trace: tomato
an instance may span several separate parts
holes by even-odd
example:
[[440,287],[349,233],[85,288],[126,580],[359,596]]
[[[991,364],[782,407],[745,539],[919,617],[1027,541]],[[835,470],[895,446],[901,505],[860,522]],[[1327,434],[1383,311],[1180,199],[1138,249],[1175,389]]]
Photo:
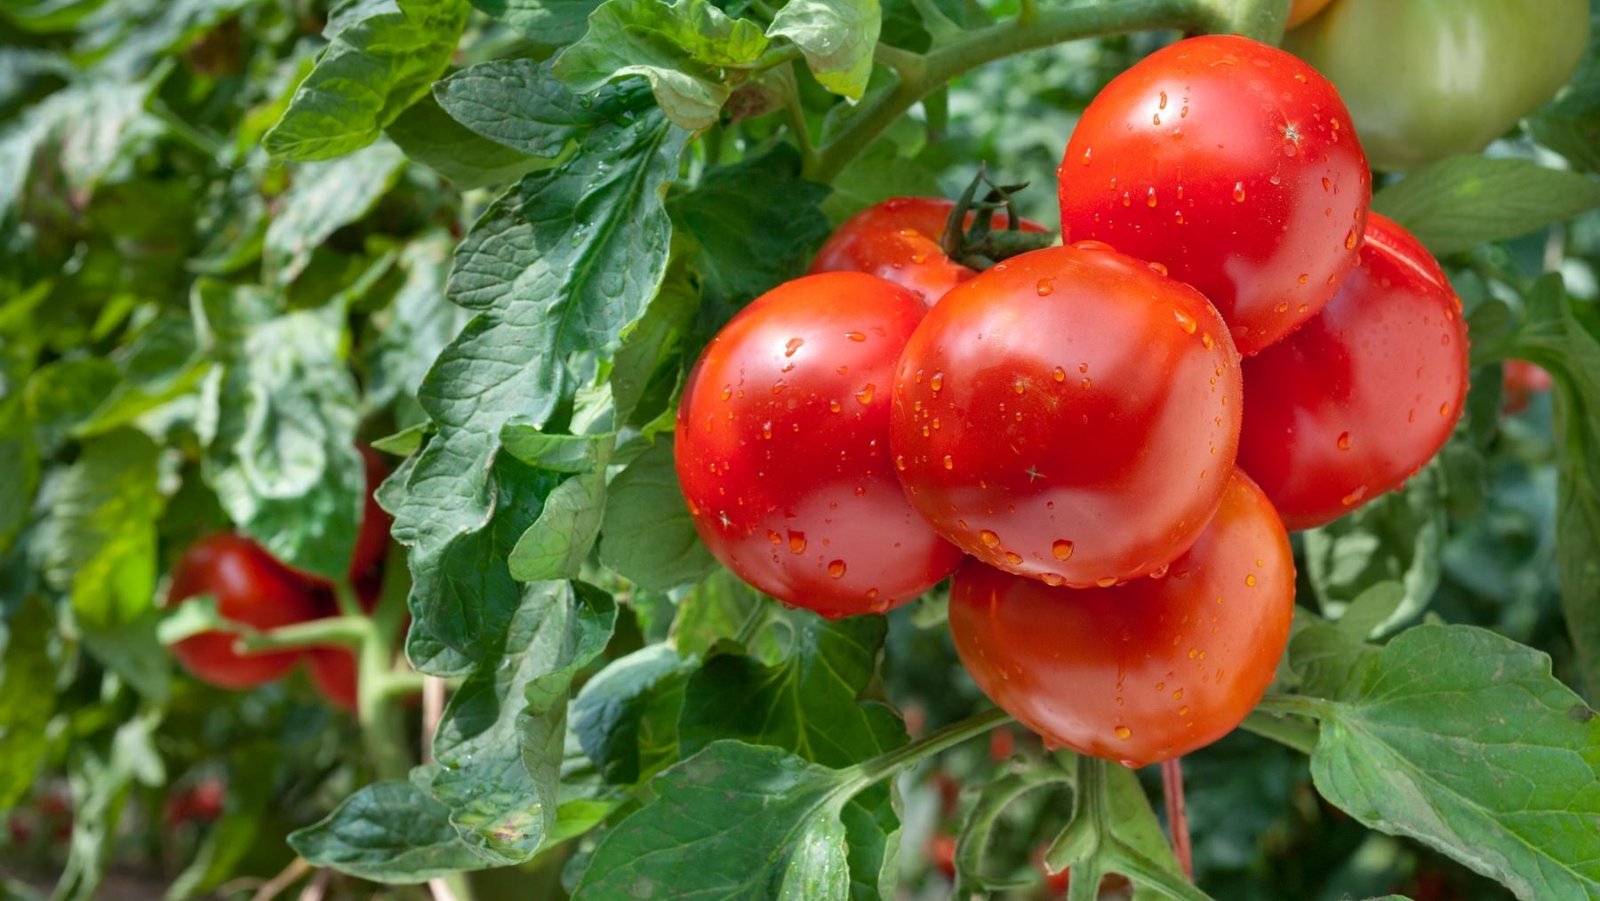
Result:
[[[220,616],[262,631],[315,618],[315,604],[301,579],[246,537],[220,532],[197,541],[184,552],[171,572],[170,603],[203,594],[215,596]],[[213,630],[188,637],[170,646],[173,654],[196,678],[224,688],[239,689],[251,688],[285,675],[301,657],[299,651],[280,651],[240,654],[232,649],[238,634],[228,630]]]
[[1046,897],[1059,898],[1065,897],[1070,888],[1070,868],[1055,872],[1050,871],[1046,861],[1046,856],[1051,843],[1047,842],[1037,846],[1031,857],[1033,865],[1043,879]]
[[1292,0],[1286,27],[1292,28],[1309,20],[1329,4],[1330,0]]
[[1552,378],[1549,372],[1536,364],[1521,360],[1512,359],[1506,361],[1503,368],[1502,410],[1510,415],[1524,411],[1534,395],[1546,393],[1552,388]]
[[212,823],[222,815],[226,799],[225,786],[221,780],[213,776],[204,778],[170,796],[164,809],[163,820],[170,827],[186,822]]
[[1514,126],[1519,119],[1551,98],[1572,74],[1583,53],[1589,34],[1589,4],[1584,0],[1340,0],[1321,15],[1285,35],[1285,47],[1322,71],[1338,87],[1375,168],[1405,170],[1454,154],[1476,152]]
[[1280,50],[1237,36],[1204,36],[1181,41],[1147,57],[1114,79],[1089,105],[1072,134],[1058,175],[1064,239],[1098,239],[1132,256],[1164,264],[1175,278],[1193,284],[1216,306],[1230,326],[1239,352],[1247,357],[1278,340],[1321,310],[1354,263],[1370,198],[1370,172],[1343,105],[1331,84],[1305,63]]
[[1234,463],[1242,404],[1237,353],[1217,312],[1198,292],[1142,262],[1093,243],[1039,250],[1011,258],[957,287],[929,312],[906,346],[894,381],[890,447],[912,504],[941,535],[993,566],[1052,582],[1086,586],[1139,577],[1163,567],[1192,543],[1215,511]]
[[951,573],[961,554],[918,519],[899,486],[888,457],[889,408],[895,360],[926,309],[914,292],[862,273],[838,272],[801,277],[766,293],[736,315],[706,348],[687,381],[678,413],[675,447],[677,473],[695,525],[711,552],[745,581],[782,601],[832,617],[879,612],[917,596]]
[[320,694],[331,704],[350,713],[356,713],[358,693],[358,663],[355,655],[351,650],[333,647],[318,647],[308,650],[306,657],[308,675]]
[[1223,737],[1249,713],[1269,685],[1287,643],[1294,605],[1294,568],[1287,534],[1269,501],[1248,478],[1236,472],[1215,517],[1195,544],[1159,578],[1140,579],[1109,589],[1060,588],[1007,574],[971,559],[955,573],[948,616],[957,651],[978,685],[993,701],[1052,745],[1137,766],[1178,757]]
[[[809,271],[815,273],[834,271],[857,271],[874,275],[915,291],[930,306],[956,285],[974,276],[977,271],[950,259],[940,242],[954,203],[943,198],[898,197],[880,202],[855,214],[838,228],[819,251]],[[1045,227],[1025,219],[1018,224],[1021,231],[1045,234]],[[1006,216],[995,214],[993,228],[1005,228]],[[968,213],[969,224],[974,214]]]
[[1374,213],[1368,221],[1360,263],[1331,304],[1316,318],[1285,340],[1243,364],[1247,402],[1238,461],[1266,492],[1290,530],[1325,524],[1400,484],[1430,459],[1449,437],[1462,412],[1467,388],[1468,343],[1461,303],[1431,255],[1413,236],[1389,219]]
[[928,856],[935,869],[943,875],[945,879],[953,881],[956,877],[955,857],[957,846],[956,837],[943,833],[932,836],[929,840],[928,849]]

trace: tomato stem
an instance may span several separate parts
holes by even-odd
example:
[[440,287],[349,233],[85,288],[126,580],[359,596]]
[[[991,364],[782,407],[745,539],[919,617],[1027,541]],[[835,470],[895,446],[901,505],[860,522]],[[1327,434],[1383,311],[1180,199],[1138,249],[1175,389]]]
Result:
[[395,645],[407,612],[406,599],[411,585],[404,554],[389,553],[385,562],[382,593],[358,652],[357,714],[367,755],[380,779],[405,779],[414,761],[402,722],[399,695],[388,687],[394,679]]
[[993,729],[1012,720],[1002,709],[992,709],[946,726],[898,748],[854,766],[857,776],[851,785],[852,791],[857,791],[896,773],[902,769]]
[[329,645],[358,648],[369,630],[368,620],[363,616],[336,616],[305,621],[260,632],[241,634],[235,644],[235,650],[240,653],[250,653],[271,650],[295,649]]
[[1185,876],[1193,880],[1193,864],[1189,829],[1187,821],[1181,758],[1175,758],[1162,762],[1162,771],[1164,798],[1170,834],[1175,855]]
[[1317,726],[1297,717],[1287,716],[1278,716],[1258,710],[1249,714],[1241,724],[1241,728],[1284,745],[1303,754],[1310,755],[1314,749],[1318,738]]

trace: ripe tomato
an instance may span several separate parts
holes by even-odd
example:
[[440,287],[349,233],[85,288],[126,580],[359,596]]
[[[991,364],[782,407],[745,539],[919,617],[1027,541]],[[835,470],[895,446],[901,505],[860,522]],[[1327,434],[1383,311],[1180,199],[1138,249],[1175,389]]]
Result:
[[1503,368],[1502,409],[1506,414],[1516,414],[1525,410],[1534,395],[1546,393],[1552,388],[1552,378],[1549,372],[1536,364],[1522,360],[1512,359],[1506,361]]
[[[854,271],[872,274],[912,290],[931,306],[957,284],[976,275],[976,270],[951,260],[941,245],[941,238],[955,203],[941,198],[895,197],[862,210],[843,223],[821,248],[809,271],[815,273],[834,271]],[[1019,226],[1022,231],[1042,234],[1047,231],[1042,225],[1023,219]],[[993,222],[996,229],[1005,228],[1006,217],[996,213]],[[968,213],[967,221],[970,225],[974,214]]]
[[916,516],[899,486],[888,458],[889,407],[895,361],[925,309],[913,292],[862,273],[838,272],[801,277],[766,293],[734,317],[706,348],[688,380],[678,413],[675,448],[676,470],[695,525],[711,552],[745,581],[783,601],[831,617],[880,612],[915,597],[951,573],[961,555]]
[[1370,198],[1370,172],[1343,105],[1332,85],[1307,64],[1280,50],[1237,36],[1204,36],[1181,41],[1147,57],[1114,79],[1089,105],[1072,134],[1058,175],[1064,240],[1092,239],[1106,242],[1126,254],[1167,265],[1173,277],[1198,287],[1229,322],[1238,351],[1247,357],[1278,340],[1321,310],[1354,263]]
[[947,834],[941,833],[930,837],[928,845],[928,857],[934,868],[943,875],[945,879],[953,881],[956,877],[955,857],[957,845],[956,837]]
[[1261,486],[1291,530],[1325,524],[1400,484],[1423,465],[1445,444],[1462,412],[1467,386],[1468,343],[1461,303],[1431,255],[1414,237],[1389,219],[1374,213],[1369,219],[1359,265],[1324,312],[1288,338],[1243,364],[1248,405],[1240,442],[1239,463]]
[[[173,568],[169,601],[173,603],[205,593],[216,597],[219,613],[225,618],[263,630],[313,619],[317,611],[301,579],[248,538],[229,533],[218,533],[199,540],[185,551]],[[283,676],[300,659],[297,650],[239,654],[232,649],[238,634],[223,629],[195,634],[172,645],[172,653],[195,677],[223,688],[240,689],[253,687]]]
[[941,535],[992,566],[1060,584],[1087,586],[1144,576],[1168,563],[1192,543],[1216,509],[1234,462],[1241,411],[1241,385],[1236,352],[1221,318],[1198,292],[1139,261],[1091,243],[1033,251],[1008,260],[957,287],[932,309],[908,342],[895,376],[890,448],[911,502]]
[[1589,4],[1583,0],[1340,0],[1323,14],[1285,36],[1285,47],[1323,72],[1343,96],[1373,166],[1401,170],[1456,154],[1477,152],[1553,96],[1570,77],[1583,54],[1589,33]]
[[1292,28],[1305,22],[1314,16],[1329,4],[1330,0],[1292,0],[1289,16],[1286,23],[1286,27]]
[[1059,898],[1065,897],[1070,888],[1070,868],[1064,869],[1058,872],[1051,872],[1046,862],[1046,855],[1050,846],[1049,841],[1035,847],[1031,858],[1033,865],[1043,879],[1046,897]]
[[1055,588],[968,560],[955,574],[949,612],[950,628],[963,663],[987,696],[1051,744],[1136,766],[1178,757],[1223,737],[1247,715],[1270,684],[1287,642],[1294,605],[1294,566],[1286,532],[1267,498],[1246,476],[1235,473],[1215,517],[1191,549],[1172,563],[1164,575],[1106,589]]
[[317,647],[308,650],[306,656],[307,670],[312,682],[322,697],[331,704],[352,714],[356,712],[358,693],[358,664],[355,654],[348,649],[333,647]]

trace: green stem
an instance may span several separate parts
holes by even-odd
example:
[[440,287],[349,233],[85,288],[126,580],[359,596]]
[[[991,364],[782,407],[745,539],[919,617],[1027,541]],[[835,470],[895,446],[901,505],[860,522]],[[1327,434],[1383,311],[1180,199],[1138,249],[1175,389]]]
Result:
[[1241,728],[1284,745],[1309,756],[1315,748],[1318,736],[1317,725],[1296,717],[1282,717],[1258,711],[1250,713],[1241,724]]
[[1333,713],[1333,702],[1324,699],[1300,695],[1268,694],[1259,703],[1257,709],[1272,714],[1292,714],[1311,718],[1317,720],[1328,718]]
[[353,586],[347,581],[342,581],[334,584],[335,599],[341,614],[347,617],[365,617],[366,613],[354,591]]
[[357,713],[365,749],[379,779],[405,779],[414,762],[410,742],[405,733],[398,694],[388,688],[393,675],[396,640],[407,612],[406,599],[411,585],[403,554],[391,551],[386,562],[383,580],[384,589],[370,621],[370,627],[359,648]]
[[782,73],[781,86],[783,93],[784,106],[790,131],[794,136],[801,154],[802,171],[807,171],[816,165],[816,153],[811,137],[804,109],[800,99],[794,69],[795,63],[791,63],[790,67]]
[[1002,710],[994,709],[951,724],[896,749],[856,765],[852,768],[858,773],[854,781],[855,791],[877,782],[920,760],[936,754],[1011,721],[1011,717]]
[[1107,843],[1106,854],[1111,869],[1128,877],[1137,883],[1178,901],[1211,901],[1210,897],[1186,880],[1160,866],[1141,852],[1119,840],[1113,839]]
[[1106,776],[1106,761],[1080,754],[1077,763],[1077,774],[1074,799],[1073,827],[1081,829],[1093,837],[1088,853],[1075,863],[1068,891],[1068,901],[1096,901],[1099,895],[1099,886],[1105,872],[1105,857],[1099,851],[1110,837]]
[[369,621],[363,616],[338,616],[307,621],[260,632],[241,635],[235,645],[236,650],[242,653],[332,645],[356,648],[361,645],[370,629]]

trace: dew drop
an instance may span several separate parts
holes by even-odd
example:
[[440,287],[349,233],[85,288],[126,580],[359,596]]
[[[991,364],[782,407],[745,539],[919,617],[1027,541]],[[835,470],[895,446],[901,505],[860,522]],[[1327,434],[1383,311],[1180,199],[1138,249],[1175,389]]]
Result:
[[1235,202],[1242,203],[1246,196],[1244,187],[1241,180],[1234,184],[1232,195]]
[[1155,189],[1153,186],[1148,189],[1146,200],[1146,205],[1152,208],[1156,207],[1158,204],[1157,194]]
[[1082,164],[1087,166],[1091,163],[1092,153],[1092,148],[1086,148],[1082,156]]
[[860,403],[864,405],[870,404],[874,398],[875,387],[873,383],[869,383],[855,394],[855,399]]
[[792,337],[785,345],[785,357],[791,357],[804,344],[804,340],[799,337]]
[[834,413],[840,412],[842,408],[840,402],[836,400],[830,400],[829,405],[830,411]]
[[1352,228],[1347,233],[1344,245],[1347,250],[1355,250],[1359,239],[1356,229]]
[[829,576],[834,579],[839,579],[846,573],[846,565],[844,561],[836,559],[830,562],[827,567],[827,571]]
[[1047,585],[1053,587],[1059,587],[1064,584],[1064,578],[1058,574],[1052,573],[1042,573],[1039,578]]
[[1337,445],[1340,450],[1349,450],[1351,443],[1351,438],[1349,432],[1345,431],[1340,434],[1337,439]]
[[979,536],[982,543],[986,546],[992,548],[998,547],[1000,543],[999,535],[991,530],[985,529],[980,531]]
[[1108,588],[1113,586],[1117,583],[1117,579],[1114,577],[1108,576],[1099,579],[1096,581],[1096,585],[1101,588]]
[[896,468],[901,471],[905,471],[906,467],[905,459],[903,455],[896,455],[895,462]]
[[790,551],[794,554],[803,554],[807,546],[807,539],[803,532],[792,530],[788,530],[787,543]]
[[1163,277],[1168,276],[1168,269],[1164,264],[1157,262],[1151,262],[1147,264],[1150,269],[1157,274]]
[[1190,316],[1181,309],[1174,309],[1173,312],[1176,322],[1183,331],[1189,334],[1194,334],[1197,329],[1197,323],[1194,318]]
[[946,470],[953,470],[953,456],[948,454],[943,457],[943,465]]
[[1114,733],[1119,740],[1129,740],[1132,735],[1132,730],[1128,727],[1124,725],[1119,725],[1114,728]]
[[935,394],[941,390],[944,378],[942,372],[936,372],[931,376],[929,384],[931,389]]
[[1004,556],[1007,562],[1014,566],[1019,565],[1023,562],[1023,558],[1018,554],[1012,551],[1005,551]]
[[1065,369],[1057,365],[1052,372],[1052,378],[1059,383],[1064,382],[1066,375]]
[[1053,291],[1054,278],[1040,278],[1036,284],[1036,292],[1038,296],[1049,296]]
[[1072,557],[1074,550],[1074,545],[1072,541],[1063,539],[1058,539],[1052,543],[1052,554],[1058,561],[1067,561]]
[[762,433],[763,438],[768,439],[772,438],[772,425],[771,421],[763,422]]
[[1257,577],[1253,574],[1247,574],[1245,581],[1246,586],[1252,588],[1257,586]]
[[854,342],[865,342],[866,337],[863,333],[855,331],[845,332],[846,338]]
[[1214,341],[1212,337],[1209,333],[1202,333],[1202,344],[1207,349],[1211,349],[1214,345]]
[[721,400],[726,401],[732,397],[732,390],[731,386],[725,386],[721,393]]

